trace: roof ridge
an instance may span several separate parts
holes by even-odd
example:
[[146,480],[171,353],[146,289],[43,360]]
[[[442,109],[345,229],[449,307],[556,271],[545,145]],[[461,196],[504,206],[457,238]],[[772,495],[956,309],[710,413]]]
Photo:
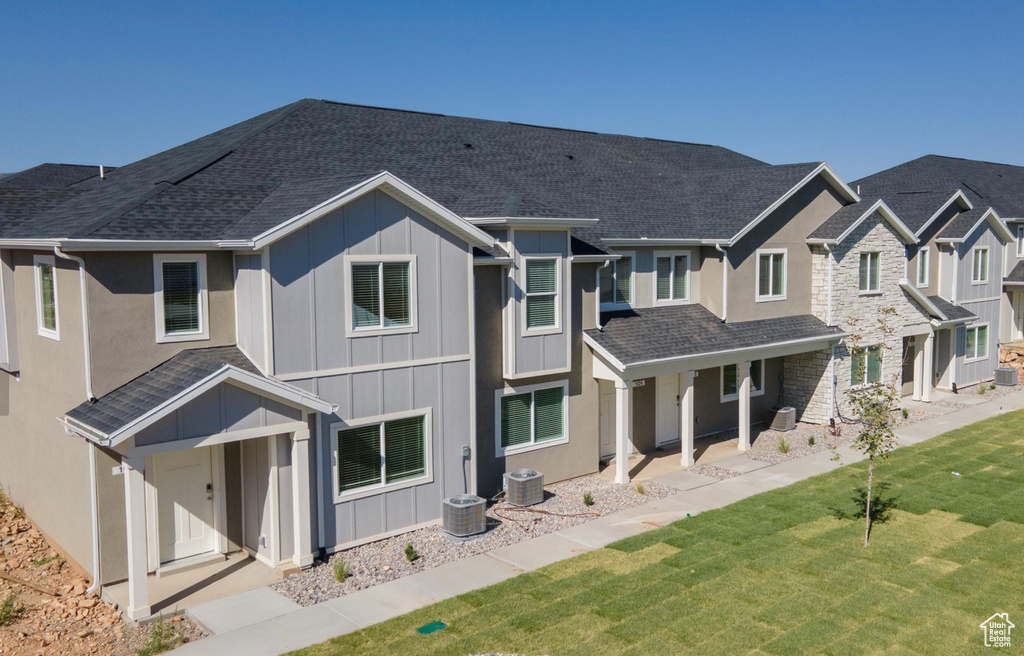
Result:
[[997,166],[1002,166],[1020,169],[1024,169],[1024,165],[1012,164],[994,161],[952,156],[936,154],[932,153],[923,157],[931,157],[950,160],[954,160],[977,163],[992,165]]

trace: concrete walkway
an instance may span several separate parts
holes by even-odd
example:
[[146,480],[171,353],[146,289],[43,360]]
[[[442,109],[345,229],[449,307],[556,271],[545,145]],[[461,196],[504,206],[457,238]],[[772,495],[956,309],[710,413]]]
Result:
[[[191,608],[187,613],[214,633],[211,637],[184,646],[171,653],[181,656],[275,656],[363,628],[448,598],[500,582],[515,576],[702,512],[722,507],[748,497],[818,475],[865,458],[848,447],[839,448],[841,463],[832,461],[833,453],[826,451],[771,466],[739,455],[733,464],[747,469],[741,476],[719,480],[683,471],[656,479],[681,491],[677,494],[581,524],[302,609],[269,588],[263,588]],[[1024,408],[1024,391],[995,400],[954,411],[897,429],[900,445],[911,445],[999,414]]]

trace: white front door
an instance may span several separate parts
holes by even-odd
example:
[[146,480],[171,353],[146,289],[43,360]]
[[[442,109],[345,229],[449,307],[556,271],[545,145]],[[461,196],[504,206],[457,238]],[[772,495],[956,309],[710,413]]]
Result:
[[660,446],[680,439],[679,418],[678,375],[657,376],[656,383],[656,428],[655,445]]
[[604,380],[599,380],[599,421],[600,451],[599,458],[610,458],[615,456],[615,388],[612,382]]
[[214,526],[213,480],[210,448],[187,448],[182,450],[161,453],[153,457],[154,469],[153,483],[156,490],[159,545],[159,561],[163,563],[213,551],[216,547],[216,536]]

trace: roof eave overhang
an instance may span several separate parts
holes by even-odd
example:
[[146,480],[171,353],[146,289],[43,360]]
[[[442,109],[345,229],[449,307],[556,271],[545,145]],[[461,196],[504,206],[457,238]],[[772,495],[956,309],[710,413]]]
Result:
[[468,218],[464,220],[475,226],[490,227],[505,227],[547,229],[567,229],[588,227],[597,224],[599,220],[594,218],[569,218],[547,217],[517,217],[508,216],[504,217],[478,217]]
[[923,225],[916,233],[916,237],[920,237],[929,226],[955,201],[965,210],[973,209],[973,204],[959,188]]
[[1013,234],[998,215],[993,208],[988,208],[973,226],[965,233],[963,237],[951,238],[936,237],[936,243],[957,244],[965,242],[987,221],[1006,244],[1015,240]]
[[641,237],[637,238],[601,238],[602,243],[610,247],[643,247],[647,246],[654,247],[687,247],[708,245],[712,245],[716,243],[725,243],[729,240],[711,240],[687,238],[654,238]]
[[933,319],[937,319],[942,322],[946,322],[950,320],[934,303],[906,278],[902,278],[899,282],[900,287],[906,292],[923,308],[924,308]]

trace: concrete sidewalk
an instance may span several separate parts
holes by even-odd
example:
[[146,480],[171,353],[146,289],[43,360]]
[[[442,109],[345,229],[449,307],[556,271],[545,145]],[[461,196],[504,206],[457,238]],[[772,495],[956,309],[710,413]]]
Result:
[[[863,459],[863,455],[847,447],[839,449],[842,462],[834,462],[828,450],[772,466],[741,456],[746,473],[721,481],[687,472],[674,473],[655,480],[681,489],[678,494],[558,531],[308,607],[299,607],[267,587],[188,609],[191,616],[216,634],[171,652],[179,656],[275,656],[363,628],[448,598],[491,585],[518,575],[708,510],[722,507],[751,496],[788,485]],[[896,432],[900,445],[914,444],[1002,413],[1024,408],[1024,391],[898,428]]]

